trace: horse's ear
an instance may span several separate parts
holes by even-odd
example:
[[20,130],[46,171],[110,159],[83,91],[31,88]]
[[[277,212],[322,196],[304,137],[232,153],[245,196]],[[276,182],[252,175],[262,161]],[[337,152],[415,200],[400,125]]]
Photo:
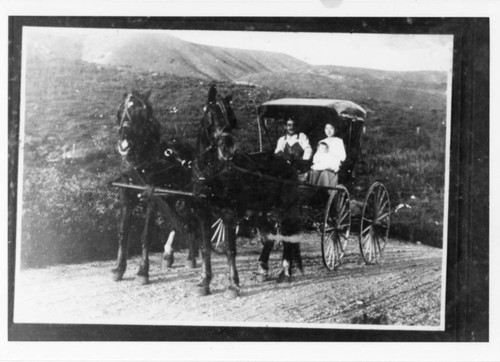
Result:
[[212,84],[209,90],[208,95],[208,103],[214,103],[216,100],[217,93],[217,89],[216,84]]
[[232,110],[231,104],[233,96],[233,94],[231,94],[224,97],[224,102],[226,106],[226,113],[227,111],[229,125],[231,129],[236,129],[238,128],[237,119],[233,109]]
[[152,91],[151,90],[150,88],[149,90],[144,93],[143,95],[143,99],[146,101],[148,101],[150,96],[151,96]]

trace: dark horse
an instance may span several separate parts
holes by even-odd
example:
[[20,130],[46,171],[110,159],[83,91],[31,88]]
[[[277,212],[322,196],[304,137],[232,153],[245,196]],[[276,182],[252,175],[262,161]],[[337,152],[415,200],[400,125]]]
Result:
[[138,279],[143,285],[149,282],[149,259],[148,255],[150,230],[154,224],[157,213],[165,220],[164,225],[176,231],[188,241],[189,251],[188,260],[193,261],[197,254],[197,250],[192,233],[192,222],[190,200],[183,194],[172,194],[165,200],[154,194],[154,187],[177,190],[184,190],[190,184],[192,171],[190,167],[192,159],[191,152],[187,146],[173,148],[161,141],[160,124],[153,118],[153,110],[149,100],[150,92],[142,94],[135,91],[125,95],[118,108],[117,115],[117,123],[119,127],[119,135],[118,150],[122,157],[124,168],[123,172],[119,179],[122,185],[121,194],[121,216],[118,241],[119,245],[116,266],[113,271],[115,281],[121,280],[126,269],[132,212],[140,204],[145,205],[145,225],[141,236],[142,256],[138,273]]
[[197,208],[202,238],[201,250],[202,258],[202,264],[201,279],[197,286],[199,295],[206,295],[210,293],[209,285],[212,278],[211,261],[211,230],[214,220],[221,220],[225,227],[225,237],[224,251],[226,255],[229,269],[229,286],[226,293],[231,297],[237,297],[240,292],[239,279],[236,264],[236,216],[232,201],[226,194],[227,182],[225,175],[229,173],[232,157],[234,156],[235,148],[234,138],[231,132],[237,125],[236,117],[231,107],[232,95],[223,98],[218,95],[216,86],[212,85],[208,94],[208,99],[200,125],[197,140],[197,152],[193,166],[193,188],[197,198]]
[[[187,158],[180,146],[170,147],[160,142],[160,126],[153,116],[148,93],[142,95],[136,92],[125,95],[118,109],[117,117],[120,138],[118,148],[126,166],[120,181],[131,186],[122,188],[122,217],[120,223],[117,264],[113,271],[115,280],[121,280],[126,269],[128,242],[132,210],[141,202],[146,206],[145,225],[141,238],[142,244],[142,257],[138,273],[139,280],[143,283],[148,283],[148,242],[149,231],[154,220],[153,214],[156,210],[165,220],[168,227],[184,235],[189,240],[189,251],[188,260],[195,258],[201,244],[202,258],[201,280],[197,285],[196,291],[200,295],[210,294],[209,285],[212,277],[210,256],[211,248],[210,230],[213,221],[220,218],[228,228],[228,239],[225,250],[230,270],[230,283],[227,295],[234,297],[239,295],[239,280],[235,264],[236,249],[235,222],[233,210],[225,205],[226,199],[218,193],[222,175],[227,171],[227,166],[234,153],[234,139],[230,132],[236,125],[236,117],[230,105],[231,96],[223,98],[218,96],[216,87],[212,86],[209,91],[208,101],[200,125],[196,149],[191,152],[194,157],[193,161]],[[163,199],[153,193],[155,189],[183,190],[191,196],[174,193]],[[137,191],[138,184],[143,190]],[[196,244],[195,239],[202,241]]]
[[314,201],[310,189],[299,188],[298,174],[295,168],[284,159],[269,153],[253,154],[236,153],[232,159],[231,174],[232,181],[228,185],[226,192],[233,194],[233,202],[236,206],[240,227],[258,230],[263,247],[258,263],[258,281],[266,281],[269,277],[269,257],[276,241],[281,242],[283,246],[282,267],[277,280],[278,282],[291,281],[291,276],[293,265],[303,274],[302,259],[300,253],[300,239],[297,235],[301,228],[302,218],[299,205]]
[[296,262],[298,269],[302,271],[299,243],[293,243],[293,235],[297,233],[300,227],[300,217],[297,211],[297,206],[300,201],[300,194],[297,188],[297,173],[286,160],[270,155],[263,155],[263,159],[256,159],[253,155],[237,152],[231,131],[236,125],[234,115],[230,107],[230,96],[219,100],[216,89],[213,85],[209,92],[207,105],[201,122],[197,145],[198,152],[193,169],[193,183],[198,194],[203,196],[204,206],[199,208],[205,213],[202,218],[205,237],[201,248],[203,264],[202,269],[202,279],[199,285],[201,294],[208,294],[211,277],[210,253],[211,245],[207,235],[211,226],[219,224],[215,233],[222,239],[230,270],[228,291],[234,296],[239,294],[239,279],[235,261],[236,253],[236,225],[251,214],[250,221],[267,235],[263,241],[264,248],[259,259],[259,273],[264,277],[260,280],[267,279],[269,255],[277,238],[283,240],[283,266],[278,281],[290,281],[292,262]]

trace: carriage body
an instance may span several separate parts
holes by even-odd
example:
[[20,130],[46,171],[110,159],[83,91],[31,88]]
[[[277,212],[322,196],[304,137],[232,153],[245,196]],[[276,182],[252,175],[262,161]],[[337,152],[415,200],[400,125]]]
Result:
[[361,137],[365,129],[366,111],[359,105],[349,100],[302,98],[283,98],[262,103],[258,108],[259,152],[253,153],[256,158],[273,153],[278,140],[284,133],[284,126],[287,119],[293,118],[299,131],[307,135],[314,153],[319,141],[325,138],[324,128],[327,122],[335,126],[335,136],[343,140],[347,158],[341,165],[339,172],[339,185],[329,188],[302,183],[298,185],[297,192],[303,195],[301,208],[304,218],[314,223],[321,234],[321,247],[324,265],[332,271],[339,266],[345,253],[348,242],[351,237],[351,228],[359,230],[358,237],[361,254],[368,264],[376,263],[380,258],[388,237],[390,218],[390,204],[387,190],[383,184],[376,182],[367,191],[364,199],[361,214],[351,215],[351,206],[352,202],[349,190],[354,183],[354,168],[361,156]]
[[275,148],[278,138],[283,135],[284,125],[287,119],[291,117],[295,120],[298,130],[308,136],[311,146],[315,153],[318,142],[325,137],[324,130],[326,123],[332,123],[335,128],[335,136],[342,139],[346,150],[346,159],[342,164],[339,174],[339,180],[341,184],[345,184],[352,179],[355,164],[360,159],[361,145],[361,136],[365,126],[366,112],[362,107],[351,101],[334,99],[286,98],[266,102],[258,107],[258,112],[260,152],[266,152]]

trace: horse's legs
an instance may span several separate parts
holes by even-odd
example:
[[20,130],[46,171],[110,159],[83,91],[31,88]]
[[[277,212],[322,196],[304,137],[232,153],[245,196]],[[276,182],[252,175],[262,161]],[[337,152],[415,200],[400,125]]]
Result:
[[197,286],[197,295],[204,296],[210,294],[209,286],[212,278],[211,263],[211,248],[210,239],[206,231],[210,229],[210,225],[208,225],[204,219],[199,221],[201,236],[201,252],[202,258],[201,275],[201,279]]
[[230,297],[234,298],[239,296],[240,291],[239,278],[237,269],[236,264],[236,256],[237,252],[236,247],[236,227],[234,219],[232,213],[228,212],[223,218],[224,224],[226,228],[227,236],[227,245],[226,254],[229,270],[229,286],[226,294]]
[[122,209],[122,213],[120,222],[119,226],[118,243],[118,251],[117,256],[116,267],[112,269],[113,277],[114,281],[118,281],[122,280],[124,274],[127,266],[128,248],[129,237],[130,227],[131,223],[130,223],[132,212],[133,207],[130,205],[128,200],[125,200]]
[[303,265],[302,260],[300,247],[300,243],[293,243],[291,244],[292,248],[292,259],[297,268],[300,272],[303,276],[304,274]]
[[172,267],[174,260],[174,250],[172,245],[174,240],[175,235],[175,231],[171,231],[165,244],[164,249],[163,258],[165,266],[165,267],[169,268]]
[[186,267],[191,268],[191,269],[196,268],[196,256],[197,258],[199,252],[198,247],[198,243],[196,242],[194,233],[190,232],[187,232],[186,234],[188,245],[188,255],[185,263]]
[[292,243],[288,242],[283,242],[283,252],[282,269],[278,277],[277,282],[279,283],[286,282],[290,282],[291,280],[291,266],[293,254],[293,248]]
[[149,203],[146,209],[145,223],[141,238],[142,251],[141,260],[138,273],[137,274],[137,279],[141,285],[149,284],[149,231],[152,225],[151,225],[154,220],[151,216],[152,212],[152,205]]
[[269,260],[271,252],[274,246],[275,240],[270,240],[264,236],[262,241],[263,247],[261,253],[258,260],[258,274],[257,278],[259,282],[267,281],[269,277]]

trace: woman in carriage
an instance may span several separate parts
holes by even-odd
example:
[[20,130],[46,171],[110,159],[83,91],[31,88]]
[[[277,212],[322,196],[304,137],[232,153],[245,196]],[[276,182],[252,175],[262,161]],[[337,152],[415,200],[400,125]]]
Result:
[[320,141],[316,152],[313,158],[313,164],[309,176],[309,183],[316,185],[334,187],[338,184],[338,172],[341,164],[346,158],[346,153],[344,144],[342,139],[338,137],[335,137],[335,129],[332,123],[327,123],[324,130],[327,137]]

